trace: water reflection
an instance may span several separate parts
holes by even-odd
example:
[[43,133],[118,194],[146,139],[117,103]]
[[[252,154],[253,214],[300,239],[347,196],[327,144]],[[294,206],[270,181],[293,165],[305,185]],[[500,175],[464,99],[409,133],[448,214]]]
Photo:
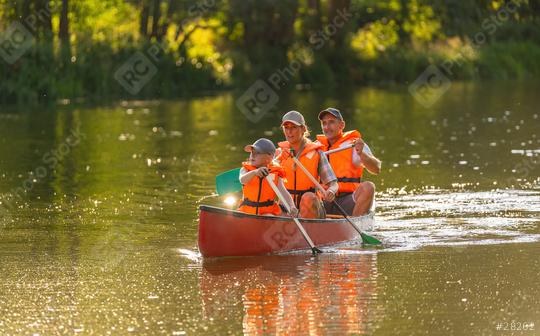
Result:
[[302,256],[269,256],[263,257],[222,259],[204,262],[200,278],[200,283],[204,315],[210,319],[226,319],[229,314],[229,306],[242,306],[242,325],[244,333],[250,335],[273,334],[283,335],[294,334],[326,335],[331,334],[366,334],[370,326],[370,308],[377,297],[377,254],[344,255],[340,254],[324,254],[316,257]]

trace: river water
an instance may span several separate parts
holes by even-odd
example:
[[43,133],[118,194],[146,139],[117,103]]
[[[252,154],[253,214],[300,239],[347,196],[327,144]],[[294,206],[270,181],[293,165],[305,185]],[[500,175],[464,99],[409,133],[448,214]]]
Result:
[[[391,335],[540,335],[540,109],[540,83],[457,83],[429,110],[416,103],[405,87],[357,89],[338,93],[294,92],[281,97],[276,107],[255,124],[238,111],[235,94],[227,93],[181,101],[120,102],[97,107],[65,102],[55,107],[0,107],[0,335],[208,334]],[[304,113],[314,134],[321,132],[315,115],[325,106],[341,107],[349,128],[358,128],[376,156],[384,162],[381,175],[368,177],[377,185],[376,237],[384,241],[383,248],[364,248],[356,243],[326,249],[316,258],[304,252],[288,255],[210,260],[202,260],[197,251],[197,209],[200,204],[223,205],[223,200],[213,196],[215,174],[237,167],[246,157],[241,148],[262,136],[280,142],[279,116],[293,108]]]

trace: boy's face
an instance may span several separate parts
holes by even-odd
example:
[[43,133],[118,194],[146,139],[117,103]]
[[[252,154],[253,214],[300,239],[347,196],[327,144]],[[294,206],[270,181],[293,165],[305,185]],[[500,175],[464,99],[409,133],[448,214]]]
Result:
[[259,153],[255,150],[252,150],[250,154],[250,161],[252,166],[259,167],[265,166],[267,165],[272,161],[273,157],[272,155],[264,153]]

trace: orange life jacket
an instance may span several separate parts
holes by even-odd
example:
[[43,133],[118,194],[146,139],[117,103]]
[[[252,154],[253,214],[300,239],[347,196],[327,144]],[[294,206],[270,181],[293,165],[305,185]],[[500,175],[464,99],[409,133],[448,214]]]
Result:
[[[287,157],[283,160],[280,155],[278,160],[285,171],[287,178],[285,185],[286,188],[292,196],[297,208],[299,208],[301,196],[308,191],[314,192],[316,191],[315,186],[303,171],[301,168],[298,168],[291,157]],[[298,158],[302,164],[311,174],[316,180],[319,180],[318,168],[320,156],[319,155],[318,150],[322,148],[321,144],[308,141]],[[290,145],[288,141],[284,141],[277,144],[282,150],[290,150]]]
[[[266,179],[254,176],[247,184],[243,185],[243,198],[238,210],[248,213],[260,215],[269,214],[279,215],[281,212],[279,205],[275,201],[276,195]],[[285,178],[285,171],[279,165],[271,164],[268,166],[271,174],[275,174],[274,179],[274,183],[278,186],[278,177]],[[258,168],[244,162],[242,165],[247,171],[252,171]]]
[[[338,180],[339,189],[338,190],[339,193],[352,193],[357,189],[361,180],[363,173],[363,167],[355,167],[352,161],[352,152],[355,148],[351,148],[346,150],[341,151],[327,155],[327,158]],[[355,140],[361,138],[361,134],[358,131],[354,130],[343,133],[342,137],[331,146],[330,146],[327,138],[323,135],[317,135],[317,139],[323,146],[324,151],[332,150],[351,143]]]

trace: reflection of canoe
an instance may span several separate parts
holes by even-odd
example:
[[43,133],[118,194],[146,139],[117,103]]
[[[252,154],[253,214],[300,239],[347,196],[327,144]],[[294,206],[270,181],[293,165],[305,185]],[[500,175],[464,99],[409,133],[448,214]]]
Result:
[[214,276],[224,276],[233,274],[239,272],[244,272],[249,273],[249,270],[257,270],[257,273],[272,273],[280,276],[289,275],[296,275],[299,267],[306,264],[312,257],[305,254],[292,254],[290,255],[269,255],[241,258],[207,258],[203,260],[202,265],[203,270],[208,274]]
[[[305,249],[309,247],[291,219],[286,217],[264,216],[253,215],[231,210],[208,206],[201,206],[199,218],[199,234],[198,243],[201,254],[205,257],[234,256],[244,256],[265,254]],[[360,236],[352,226],[343,218],[331,219],[299,219],[316,246],[326,246],[352,240],[359,240]],[[371,231],[374,221],[373,213],[363,216],[350,218],[355,225],[362,231]]]
[[231,330],[242,329],[245,335],[291,335],[366,334],[369,324],[378,318],[369,312],[376,312],[378,271],[377,266],[377,254],[321,254],[315,258],[305,254],[276,255],[240,258],[204,259],[200,276],[200,290],[204,317],[219,325],[233,326]]

